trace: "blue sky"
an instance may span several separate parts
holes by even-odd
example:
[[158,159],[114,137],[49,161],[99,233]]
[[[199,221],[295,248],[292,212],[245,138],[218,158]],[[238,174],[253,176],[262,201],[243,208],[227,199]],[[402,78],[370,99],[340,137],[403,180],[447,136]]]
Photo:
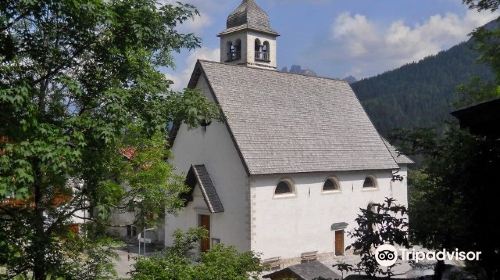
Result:
[[[295,64],[312,69],[322,76],[342,78],[351,75],[359,79],[372,76],[439,52],[467,39],[470,32],[475,28],[499,16],[498,12],[494,14],[487,12],[480,13],[468,10],[461,0],[255,0],[269,14],[272,27],[282,35],[278,39],[278,68]],[[185,87],[193,66],[197,58],[215,60],[219,60],[219,38],[215,35],[224,29],[227,15],[239,5],[242,0],[184,0],[183,3],[191,3],[199,9],[201,16],[183,26],[181,30],[187,32],[193,32],[203,39],[203,47],[192,52],[185,51],[176,56],[176,68],[167,70],[166,75],[173,80],[177,89]]]

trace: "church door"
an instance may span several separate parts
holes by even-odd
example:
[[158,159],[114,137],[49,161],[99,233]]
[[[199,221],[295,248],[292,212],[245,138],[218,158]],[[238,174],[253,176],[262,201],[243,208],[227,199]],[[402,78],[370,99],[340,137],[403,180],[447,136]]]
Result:
[[340,231],[335,231],[335,254],[336,256],[340,256],[344,255],[344,230],[338,230]]
[[207,237],[202,239],[201,241],[200,248],[201,252],[207,252],[210,248],[210,216],[208,215],[199,215],[199,224],[200,226],[208,231],[208,235]]

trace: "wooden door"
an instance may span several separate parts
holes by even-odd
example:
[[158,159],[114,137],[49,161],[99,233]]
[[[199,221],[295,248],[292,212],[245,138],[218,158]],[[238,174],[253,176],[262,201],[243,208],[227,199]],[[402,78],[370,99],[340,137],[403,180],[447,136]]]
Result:
[[208,235],[207,237],[202,239],[201,241],[200,248],[201,252],[207,252],[210,248],[210,216],[208,215],[199,215],[199,224],[200,226],[208,231]]
[[336,256],[340,256],[344,255],[344,230],[338,230],[340,231],[335,231],[335,254]]

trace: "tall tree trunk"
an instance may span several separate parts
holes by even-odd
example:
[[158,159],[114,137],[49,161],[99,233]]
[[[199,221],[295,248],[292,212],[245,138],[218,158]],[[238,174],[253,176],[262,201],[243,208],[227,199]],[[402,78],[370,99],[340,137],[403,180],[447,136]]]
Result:
[[32,223],[34,230],[33,242],[32,247],[33,253],[33,275],[35,280],[45,280],[47,275],[46,266],[46,250],[48,245],[47,243],[48,239],[45,235],[44,226],[45,221],[44,214],[43,200],[42,181],[42,173],[40,169],[40,165],[36,159],[33,165],[35,177],[34,186],[34,209]]

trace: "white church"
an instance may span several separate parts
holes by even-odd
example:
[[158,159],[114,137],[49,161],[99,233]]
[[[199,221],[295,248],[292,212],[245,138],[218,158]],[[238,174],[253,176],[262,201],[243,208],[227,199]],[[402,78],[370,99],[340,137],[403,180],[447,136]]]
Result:
[[174,127],[171,140],[173,157],[170,161],[178,173],[186,176],[186,182],[191,189],[186,206],[178,215],[168,214],[165,218],[164,235],[166,247],[171,245],[173,231],[202,226],[209,230],[209,238],[201,242],[199,250],[204,252],[217,243],[231,245],[242,251],[250,250],[262,254],[261,258],[290,264],[310,255],[320,258],[346,254],[343,249],[352,242],[347,233],[356,226],[355,220],[360,208],[366,208],[372,202],[383,202],[385,197],[394,197],[399,204],[407,205],[407,165],[413,161],[399,153],[379,135],[348,83],[341,80],[287,73],[277,71],[277,33],[271,27],[268,15],[252,0],[244,0],[227,18],[227,28],[219,34],[221,47],[220,62],[198,60],[187,87],[198,89],[210,100],[220,105],[225,122],[216,122],[191,130],[184,124]]

